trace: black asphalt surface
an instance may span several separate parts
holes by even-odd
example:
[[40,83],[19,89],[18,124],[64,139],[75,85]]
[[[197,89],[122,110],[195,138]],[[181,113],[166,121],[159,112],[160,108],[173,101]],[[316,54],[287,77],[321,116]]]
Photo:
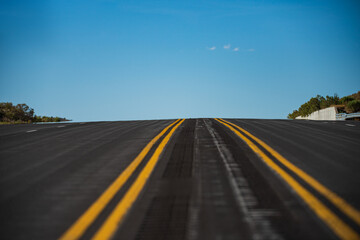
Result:
[[[283,180],[264,164],[262,160],[235,134],[214,119],[186,119],[175,132],[165,149],[145,187],[114,235],[114,239],[309,239],[338,239],[335,235],[306,205]],[[139,121],[10,125],[0,125],[0,239],[58,239],[90,206],[159,132],[175,120]],[[360,210],[360,123],[349,121],[300,121],[244,119],[225,119],[243,128],[265,142],[291,162],[316,179],[356,208]],[[81,239],[90,239],[110,214],[134,181],[158,145],[156,144],[130,179],[83,235]],[[359,227],[344,217],[344,221],[359,233]],[[326,200],[319,198],[327,205]]]

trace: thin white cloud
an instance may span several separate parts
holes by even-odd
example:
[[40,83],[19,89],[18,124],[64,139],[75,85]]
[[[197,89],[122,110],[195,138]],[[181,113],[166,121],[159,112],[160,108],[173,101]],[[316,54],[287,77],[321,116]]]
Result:
[[225,45],[224,44],[224,49],[230,49],[231,45],[229,44]]
[[[241,49],[238,47],[233,47],[232,49],[230,44],[226,44],[228,45],[224,45],[223,48],[226,50],[230,50],[236,52],[253,52],[256,50],[252,48],[248,49]],[[207,47],[208,50],[212,51],[216,50],[216,46],[211,46],[213,47]]]

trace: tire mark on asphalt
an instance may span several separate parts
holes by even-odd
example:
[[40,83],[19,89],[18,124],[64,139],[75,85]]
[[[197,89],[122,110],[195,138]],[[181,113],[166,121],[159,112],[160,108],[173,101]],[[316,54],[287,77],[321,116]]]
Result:
[[252,192],[247,181],[243,175],[241,170],[237,163],[234,160],[229,150],[224,144],[220,144],[218,140],[220,138],[213,128],[210,125],[210,120],[204,120],[206,127],[213,139],[213,141],[216,146],[227,171],[227,176],[232,189],[239,209],[245,216],[246,220],[250,227],[253,239],[257,240],[266,239],[283,239],[271,226],[269,219],[266,217],[272,216],[276,216],[280,213],[273,209],[253,209],[253,207],[257,205],[258,201]]

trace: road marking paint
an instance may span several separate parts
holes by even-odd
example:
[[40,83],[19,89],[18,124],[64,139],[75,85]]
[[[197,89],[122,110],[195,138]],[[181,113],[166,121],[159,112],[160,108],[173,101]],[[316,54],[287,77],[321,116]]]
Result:
[[172,128],[171,130],[161,142],[142,171],[121,200],[101,227],[96,233],[92,239],[95,240],[101,240],[110,239],[115,232],[119,224],[122,220],[125,215],[131,207],[144,187],[147,181],[155,167],[158,161],[160,156],[171,137],[177,128],[183,123],[184,119],[183,119]]
[[133,173],[148,153],[152,147],[167,131],[171,127],[175,124],[181,120],[179,119],[174,122],[162,130],[156,137],[151,140],[139,154],[131,163],[101,195],[77,220],[60,238],[60,240],[68,240],[79,239],[100,213],[112,199],[115,195],[121,188]]
[[315,179],[299,168],[297,167],[265,143],[244,129],[234,124],[221,119],[222,120],[227,123],[242,131],[252,138],[269,152],[283,164],[306,182],[324,196],[338,208],[360,226],[360,211],[356,209],[335,193],[330,190],[323,185]]
[[293,165],[278,153],[263,142],[245,130],[236,125],[221,119],[215,119],[219,122],[226,126],[243,140],[254,152],[258,154],[263,161],[283,178],[299,195],[322,221],[327,224],[330,229],[341,239],[360,239],[360,236],[337,216],[320,201],[280,167],[243,134],[234,128],[235,127],[247,134],[262,146],[287,167],[297,174],[298,176],[302,178],[317,190],[327,197],[335,205],[342,210],[357,223],[358,217],[358,211],[348,204],[334,193],[327,189],[307,174]]
[[57,128],[61,128],[65,127],[63,124],[62,126],[58,126]]
[[356,125],[350,124],[345,124],[345,125],[353,127],[357,126]]
[[28,132],[26,133],[36,132],[38,130],[30,130],[25,132]]

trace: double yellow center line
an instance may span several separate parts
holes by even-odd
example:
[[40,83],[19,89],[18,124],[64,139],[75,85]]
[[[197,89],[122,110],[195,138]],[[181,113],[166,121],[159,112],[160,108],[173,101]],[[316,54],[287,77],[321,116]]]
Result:
[[219,122],[227,127],[244,141],[254,152],[258,154],[265,163],[287,182],[304,201],[321,220],[341,239],[351,240],[360,239],[359,234],[355,231],[342,220],[324,204],[277,164],[262,151],[254,142],[260,145],[289,170],[296,175],[329,201],[338,209],[355,223],[360,226],[360,212],[349,204],[343,199],[320,183],[315,179],[291,163],[281,155],[265,143],[244,129],[234,124],[222,119],[215,119]]
[[140,153],[131,163],[115,180],[103,193],[76,221],[60,238],[60,240],[70,240],[79,239],[96,219],[102,211],[132,175],[156,142],[173,126],[174,126],[163,139],[151,157],[134,182],[127,191],[123,197],[97,232],[92,239],[96,240],[99,239],[110,239],[127,212],[135,201],[143,188],[147,180],[150,176],[162,152],[177,128],[183,123],[184,119],[178,119],[164,129],[154,138],[150,141]]

